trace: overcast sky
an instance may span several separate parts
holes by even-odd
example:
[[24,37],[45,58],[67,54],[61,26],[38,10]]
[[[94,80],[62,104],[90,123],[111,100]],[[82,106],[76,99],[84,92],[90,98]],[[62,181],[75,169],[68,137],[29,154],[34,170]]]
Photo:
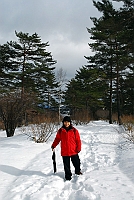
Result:
[[77,70],[84,65],[87,64],[87,60],[83,57],[91,55],[91,51],[89,48],[88,44],[90,41],[90,36],[85,27],[91,28],[93,25],[89,17],[98,17],[101,15],[98,11],[93,5],[92,0],[29,0],[0,0],[0,44],[6,43],[8,41],[17,39],[15,35],[15,30],[18,32],[23,31],[21,32],[32,34],[36,32],[41,38],[42,42],[49,42],[50,46],[46,49],[51,52],[54,60],[57,60],[57,64],[55,66],[57,70],[61,68],[66,72],[66,78],[69,80],[75,76]]

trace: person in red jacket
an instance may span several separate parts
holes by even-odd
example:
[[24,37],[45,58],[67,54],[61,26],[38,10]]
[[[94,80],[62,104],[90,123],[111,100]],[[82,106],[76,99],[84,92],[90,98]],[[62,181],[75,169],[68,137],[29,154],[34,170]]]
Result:
[[65,179],[67,180],[71,180],[72,174],[70,168],[70,158],[75,169],[75,174],[79,175],[83,175],[82,174],[80,167],[80,159],[78,154],[81,150],[81,142],[80,135],[77,129],[72,126],[71,120],[69,116],[65,116],[62,121],[63,123],[62,127],[59,129],[57,133],[53,143],[51,147],[52,149],[53,150],[60,142],[61,144],[61,155],[63,159],[63,162],[65,174]]

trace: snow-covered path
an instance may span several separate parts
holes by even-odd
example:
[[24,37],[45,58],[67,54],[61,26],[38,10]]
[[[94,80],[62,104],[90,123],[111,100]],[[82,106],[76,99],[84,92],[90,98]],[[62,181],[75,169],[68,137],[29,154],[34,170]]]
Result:
[[[55,133],[47,144],[36,144],[26,139],[26,136],[19,134],[10,139],[2,137],[0,143],[0,149],[2,157],[0,167],[0,175],[2,179],[0,183],[0,190],[1,194],[0,200],[134,200],[134,181],[133,176],[134,164],[132,165],[134,158],[132,160],[132,153],[134,153],[134,149],[121,148],[122,140],[119,134],[119,127],[116,125],[109,125],[108,123],[100,121],[94,121],[96,122],[91,122],[87,125],[83,126],[77,126],[81,136],[82,142],[82,150],[79,155],[81,160],[81,168],[84,175],[77,177],[79,176],[73,175],[72,181],[64,181],[64,174],[62,160],[60,153],[60,145],[56,149],[56,156],[58,173],[53,174],[52,162],[51,158],[52,154],[50,147],[55,135]],[[72,172],[74,173],[74,167],[71,165]]]

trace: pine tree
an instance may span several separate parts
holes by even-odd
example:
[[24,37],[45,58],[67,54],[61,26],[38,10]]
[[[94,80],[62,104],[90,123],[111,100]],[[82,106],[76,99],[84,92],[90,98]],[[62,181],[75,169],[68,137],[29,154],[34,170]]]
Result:
[[[72,79],[67,86],[67,89],[65,97],[65,101],[67,105],[72,108],[72,109],[75,114],[75,111],[80,109],[84,109],[93,116],[97,110],[97,109],[105,107],[104,106],[103,102],[104,96],[104,91],[106,91],[107,85],[104,79],[105,74],[104,74],[103,70],[97,69],[98,68],[87,67],[83,66],[79,71],[78,70],[75,76],[75,79]],[[102,80],[103,78],[103,82]]]
[[126,27],[122,21],[121,15],[121,11],[116,11],[113,7],[112,3],[110,1],[106,0],[102,0],[102,2],[97,2],[93,1],[95,7],[101,12],[102,12],[102,17],[98,18],[100,19],[95,18],[91,18],[95,26],[87,31],[91,34],[91,37],[89,37],[95,41],[89,45],[91,48],[95,53],[95,55],[87,57],[86,57],[88,61],[89,65],[94,65],[94,67],[101,68],[105,71],[107,79],[109,82],[109,104],[108,108],[110,112],[109,121],[111,124],[112,122],[112,109],[113,111],[112,102],[112,98],[115,98],[114,99],[117,104],[116,110],[118,114],[118,121],[120,125],[121,123],[121,116],[122,112],[121,107],[121,92],[120,94],[121,88],[122,77],[123,75],[125,79],[126,74],[125,72],[128,67],[132,64],[132,60],[130,58],[130,54],[128,51],[128,41],[126,42],[125,36],[124,38],[124,34]]
[[[31,90],[37,92],[41,97],[44,91],[45,93],[47,89],[47,84],[50,84],[50,87],[55,87],[55,82],[54,84],[55,79],[53,71],[54,71],[55,67],[50,67],[56,63],[56,61],[54,61],[50,52],[47,52],[46,48],[49,46],[48,42],[44,43],[41,42],[41,38],[36,34],[30,35],[28,33],[24,33],[20,32],[19,33],[15,32],[16,35],[18,39],[18,41],[13,41],[7,42],[6,46],[8,47],[10,56],[8,60],[6,61],[6,65],[8,62],[7,72],[10,77],[12,77],[12,86],[15,88],[21,88],[22,94],[23,96],[24,91],[27,90]],[[51,80],[51,81],[46,80],[48,75]]]
[[[57,85],[54,72],[55,68],[51,66],[57,62],[52,58],[52,54],[45,49],[49,46],[48,42],[46,43],[42,43],[40,37],[36,33],[30,36],[28,33],[24,33],[20,32],[19,33],[15,32],[15,33],[19,41],[11,41],[6,44],[0,46],[0,88],[1,92],[0,99],[0,114],[3,120],[8,137],[13,136],[16,127],[21,115],[21,121],[25,111],[29,105],[33,105],[36,103],[33,101],[37,96],[39,101],[41,99],[45,102],[50,103],[48,97],[51,90],[52,92]],[[28,102],[32,102],[31,104]]]

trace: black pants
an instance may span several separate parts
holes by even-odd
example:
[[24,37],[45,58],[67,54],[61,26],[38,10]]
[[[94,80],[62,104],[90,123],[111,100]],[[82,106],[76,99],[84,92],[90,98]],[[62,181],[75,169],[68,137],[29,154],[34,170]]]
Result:
[[80,171],[80,162],[79,155],[77,154],[75,155],[69,156],[65,156],[61,157],[63,158],[64,169],[65,173],[65,179],[67,180],[71,180],[72,172],[71,174],[70,165],[70,157],[72,162],[72,163],[75,169],[75,173],[78,174]]

